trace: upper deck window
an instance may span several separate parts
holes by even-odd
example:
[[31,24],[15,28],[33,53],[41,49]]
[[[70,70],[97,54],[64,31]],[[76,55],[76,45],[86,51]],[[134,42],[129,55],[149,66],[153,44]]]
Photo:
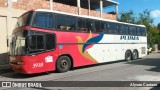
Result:
[[129,26],[129,35],[137,35],[137,31],[135,26]]
[[34,27],[45,28],[49,29],[53,29],[54,27],[53,14],[49,13],[43,13],[39,12],[37,13],[36,13],[35,17],[34,17],[32,26]]
[[28,12],[19,17],[17,21],[16,26],[15,28],[19,28],[20,27],[29,25],[30,23],[33,12],[31,11],[29,12]]
[[56,29],[61,30],[74,31],[76,30],[76,18],[72,16],[66,15],[56,14]]
[[120,24],[119,25],[119,34],[124,35],[128,35],[128,25]]
[[107,23],[108,27],[108,31],[107,29],[108,32],[106,33],[111,34],[117,34],[118,32],[118,24],[117,23],[109,22]]

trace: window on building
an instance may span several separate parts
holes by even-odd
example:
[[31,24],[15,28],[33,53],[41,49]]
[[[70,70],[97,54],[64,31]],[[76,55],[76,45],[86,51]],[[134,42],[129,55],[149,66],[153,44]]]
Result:
[[37,13],[34,18],[33,25],[31,26],[35,27],[44,28],[50,29],[53,29],[54,27],[53,14],[49,13]]

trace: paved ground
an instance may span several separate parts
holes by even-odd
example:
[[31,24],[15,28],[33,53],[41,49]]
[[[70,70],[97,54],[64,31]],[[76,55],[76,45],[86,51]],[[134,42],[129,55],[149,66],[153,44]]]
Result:
[[[131,61],[133,62],[127,62],[123,61],[109,64],[98,65],[94,66],[79,68],[75,69],[65,73],[60,73],[52,72],[34,75],[24,75],[9,71],[5,73],[1,73],[0,76],[0,81],[160,81],[160,53],[155,53],[147,56],[142,59]],[[56,90],[78,90],[100,90],[98,89],[105,90],[160,90],[160,88],[150,87],[142,87],[140,88],[136,87],[132,88],[126,87],[103,87],[79,87],[80,88],[74,87],[69,87],[65,88],[61,87],[54,87],[47,88],[43,87],[43,88],[40,89],[51,90],[53,89]],[[35,89],[39,89],[41,88],[24,88],[27,90]],[[23,88],[13,88],[11,89],[14,90],[21,89]],[[0,89],[4,89],[7,90],[12,88],[1,88],[0,88]]]

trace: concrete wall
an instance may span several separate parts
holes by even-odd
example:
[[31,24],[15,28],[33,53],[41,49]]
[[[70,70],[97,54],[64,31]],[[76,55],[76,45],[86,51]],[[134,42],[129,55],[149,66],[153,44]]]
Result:
[[9,59],[8,60],[8,55],[9,47],[7,45],[7,40],[9,40],[10,42],[11,37],[10,37],[17,21],[17,19],[21,14],[25,12],[25,10],[12,9],[12,11],[11,13],[9,9],[8,11],[8,8],[4,6],[5,7],[0,7],[0,34],[1,32],[0,37],[0,65],[2,65],[7,64]]

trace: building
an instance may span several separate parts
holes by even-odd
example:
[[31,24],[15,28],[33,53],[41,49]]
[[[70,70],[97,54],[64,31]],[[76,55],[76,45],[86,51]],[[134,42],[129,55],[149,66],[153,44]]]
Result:
[[[7,64],[8,62],[8,58],[9,44],[6,43],[10,42],[10,38],[18,17],[23,13],[29,10],[34,9],[42,8],[43,9],[51,9],[59,11],[64,12],[75,14],[84,15],[90,16],[103,18],[106,19],[117,20],[118,14],[118,3],[111,0],[0,0],[0,33],[1,31],[0,40],[1,44],[0,49],[0,65]],[[110,7],[113,6],[114,11],[105,13],[102,11],[106,11],[108,10],[107,7]],[[105,8],[105,9],[102,8],[106,7]]]

